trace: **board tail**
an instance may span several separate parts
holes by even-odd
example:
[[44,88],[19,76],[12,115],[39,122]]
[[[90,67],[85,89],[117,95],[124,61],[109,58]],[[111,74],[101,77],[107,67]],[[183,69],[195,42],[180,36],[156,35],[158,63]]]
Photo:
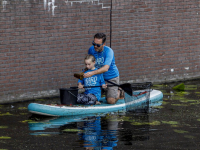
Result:
[[[149,103],[151,88],[152,84],[151,82],[148,82],[144,83],[136,83],[132,84],[132,87],[133,93],[131,97],[130,95],[125,93],[125,99],[124,97],[126,108],[127,111],[131,111],[133,110],[140,109],[144,111],[144,112],[148,112],[149,110]],[[139,105],[133,105],[133,103],[140,103],[141,100],[141,104]]]

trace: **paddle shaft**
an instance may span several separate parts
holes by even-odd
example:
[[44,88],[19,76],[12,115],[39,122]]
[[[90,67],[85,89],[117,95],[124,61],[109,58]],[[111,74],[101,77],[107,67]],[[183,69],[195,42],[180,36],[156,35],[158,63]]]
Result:
[[121,86],[108,80],[105,80],[105,81],[114,85],[115,86]]
[[[103,87],[101,86],[85,86],[82,88],[92,88],[99,87]],[[116,86],[114,85],[106,85],[109,86]],[[77,88],[78,88],[78,87],[77,86]]]

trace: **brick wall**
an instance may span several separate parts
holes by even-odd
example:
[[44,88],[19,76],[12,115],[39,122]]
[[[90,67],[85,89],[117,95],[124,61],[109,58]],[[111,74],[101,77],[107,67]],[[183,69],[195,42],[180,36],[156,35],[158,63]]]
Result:
[[[139,0],[112,0],[112,11],[110,11],[111,5],[111,0],[83,0],[78,1],[68,0],[64,1],[56,0],[45,0],[41,1],[37,0],[24,0],[9,1],[3,0],[0,6],[0,88],[0,103],[30,99],[49,96],[58,95],[58,89],[64,87],[76,86],[78,80],[73,77],[73,73],[80,72],[84,66],[83,60],[96,32],[103,32],[107,34],[107,45],[110,46],[110,42],[115,53],[116,63],[120,72],[121,82],[144,82],[142,81],[160,82],[200,77],[199,68],[199,40],[200,36],[199,21],[199,1],[195,0],[147,0],[143,1]],[[110,30],[110,13],[112,12],[112,25]],[[110,41],[110,32],[112,36]]]

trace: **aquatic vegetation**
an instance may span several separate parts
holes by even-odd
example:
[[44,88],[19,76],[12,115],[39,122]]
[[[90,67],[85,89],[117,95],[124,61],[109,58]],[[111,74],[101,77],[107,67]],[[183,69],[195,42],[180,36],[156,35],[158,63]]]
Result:
[[175,86],[171,89],[173,89],[179,91],[184,91],[197,90],[198,86],[197,88],[197,85],[186,85],[183,83],[180,84]]
[[17,109],[27,109],[27,107],[20,107]]
[[196,100],[182,99],[184,100],[180,100],[180,102],[186,103],[195,102],[199,102]]
[[0,140],[5,139],[11,139],[11,137],[5,136],[0,136]]
[[152,107],[151,108],[159,109],[163,108],[163,106],[154,106]]
[[149,122],[149,125],[153,125],[151,126],[156,125],[160,125],[161,124],[160,121],[152,121],[154,122]]
[[173,106],[185,106],[185,107],[189,105],[187,104],[170,104]]
[[29,113],[20,113],[20,115],[27,115]]
[[177,85],[172,88],[172,89],[182,91],[184,91],[185,87],[185,84],[183,83],[181,83]]
[[162,104],[163,105],[169,104],[169,102],[167,102],[163,101]]
[[33,120],[23,120],[25,121],[21,121],[19,122],[26,123],[28,122],[29,124],[30,122],[33,123]]
[[52,135],[48,134],[43,134],[45,133],[37,135],[35,136],[49,136],[50,137]]
[[61,131],[65,132],[84,132],[82,130],[78,129],[65,129]]
[[11,112],[8,112],[0,114],[0,116],[3,116],[12,115],[14,115],[9,113]]
[[179,133],[188,133],[188,131],[180,130],[174,129],[174,132]]
[[173,95],[172,100],[186,100],[188,99],[183,96],[174,96]]
[[171,127],[181,127],[179,125],[173,124],[175,125],[171,125]]
[[130,124],[138,126],[143,125],[152,125],[152,126],[156,125],[160,125],[161,124],[160,121],[154,121],[150,122],[133,122]]
[[4,129],[9,127],[8,126],[0,126],[0,129]]
[[185,89],[186,91],[189,90],[187,91],[192,90],[197,90],[197,85],[185,85]]
[[174,95],[180,96],[189,95],[190,93],[189,92],[181,91],[180,92],[176,92]]
[[166,87],[165,85],[161,84],[155,84],[151,87],[154,89],[156,88],[160,88],[163,87],[161,88]]
[[173,125],[180,124],[176,121],[161,121],[163,124],[168,124]]
[[193,139],[196,137],[190,135],[186,135],[183,137]]

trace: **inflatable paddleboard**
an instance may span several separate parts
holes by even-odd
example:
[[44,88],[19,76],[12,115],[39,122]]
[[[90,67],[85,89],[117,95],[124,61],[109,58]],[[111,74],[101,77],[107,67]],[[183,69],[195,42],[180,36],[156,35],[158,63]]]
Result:
[[[137,96],[132,96],[132,101],[130,101],[126,104],[124,99],[122,99],[118,100],[116,104],[107,104],[105,97],[100,99],[101,104],[99,105],[77,105],[69,106],[63,105],[49,104],[45,104],[31,103],[28,105],[28,109],[30,113],[48,116],[67,116],[82,115],[93,114],[111,112],[122,111],[127,110],[127,106],[132,109],[142,108],[147,102],[145,96],[139,95],[135,95]],[[163,94],[161,91],[157,90],[151,90],[149,99],[148,104],[158,101],[163,98]],[[130,97],[129,95],[125,93],[125,97]]]

